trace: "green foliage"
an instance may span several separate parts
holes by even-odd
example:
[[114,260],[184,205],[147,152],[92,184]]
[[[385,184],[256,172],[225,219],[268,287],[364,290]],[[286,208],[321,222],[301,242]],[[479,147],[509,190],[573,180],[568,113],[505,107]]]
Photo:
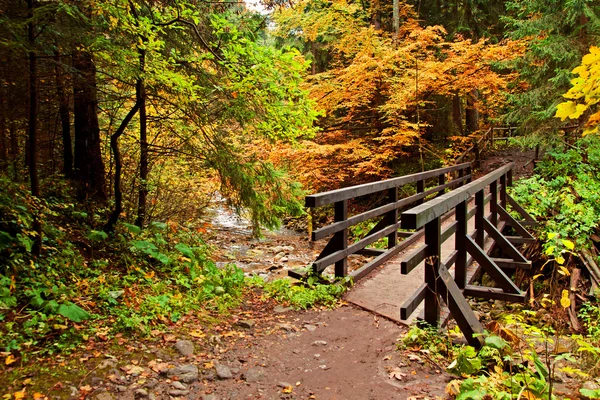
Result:
[[[561,123],[554,118],[556,106],[561,100],[561,95],[569,89],[572,76],[571,72],[580,62],[583,55],[587,52],[589,44],[595,41],[594,37],[600,32],[600,6],[593,0],[513,0],[506,2],[507,14],[502,19],[506,25],[509,37],[526,41],[528,51],[513,64],[520,73],[522,81],[520,86],[527,88],[510,97],[510,111],[506,117],[507,123],[520,125],[524,131],[545,133],[537,140],[547,140],[548,132],[556,132]],[[515,83],[515,90],[520,85]]]
[[531,215],[544,222],[541,227],[541,236],[547,239],[543,249],[554,255],[559,255],[564,250],[573,250],[569,242],[573,242],[578,248],[586,248],[589,244],[590,235],[598,228],[598,216],[600,212],[600,138],[590,135],[577,142],[575,146],[550,150],[545,160],[539,163],[534,176],[520,181],[514,186],[513,193],[515,198]]
[[587,331],[587,334],[596,340],[600,340],[600,308],[596,302],[588,301],[581,305],[580,310],[579,308],[578,316],[583,323]]
[[[374,228],[378,221],[365,221],[350,227],[349,232],[350,236],[350,240],[358,241],[363,238]],[[381,249],[387,248],[388,244],[388,238],[384,237],[371,244],[370,246]]]
[[323,284],[319,282],[319,277],[315,276],[309,276],[305,284],[292,284],[290,280],[286,279],[275,280],[267,283],[258,282],[259,285],[263,287],[264,293],[267,298],[272,298],[289,305],[296,309],[306,309],[320,306],[332,308],[338,304],[338,300],[347,289],[346,283]]

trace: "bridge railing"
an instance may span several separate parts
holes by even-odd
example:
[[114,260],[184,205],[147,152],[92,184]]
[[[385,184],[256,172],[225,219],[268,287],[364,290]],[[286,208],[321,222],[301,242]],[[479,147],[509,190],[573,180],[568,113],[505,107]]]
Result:
[[[481,333],[483,329],[464,296],[519,302],[525,301],[525,294],[514,284],[505,271],[516,268],[530,268],[531,264],[516,248],[516,244],[535,241],[519,221],[515,220],[507,210],[508,204],[530,224],[535,222],[507,193],[507,186],[511,186],[514,163],[510,163],[472,182],[402,213],[400,226],[405,229],[424,229],[424,244],[411,251],[401,262],[401,274],[407,274],[424,261],[424,284],[401,306],[401,318],[406,320],[424,300],[424,320],[433,325],[438,325],[440,320],[440,299],[444,301],[459,326],[471,344],[478,345],[479,338],[472,336],[476,333]],[[467,269],[473,259],[496,283],[495,288],[470,285],[467,279]],[[485,245],[488,236],[494,245],[499,247],[505,258],[494,258],[489,256]],[[449,253],[442,260],[442,244],[454,235],[454,245]],[[453,211],[456,220],[442,230],[442,217]],[[505,225],[510,225],[518,236],[505,236],[502,232]],[[472,234],[468,230],[468,221],[474,217],[475,230]]]
[[[514,136],[518,129],[518,127],[506,126],[508,127],[498,127],[492,126],[484,133],[468,148],[456,158],[455,163],[456,164],[462,163],[468,161],[472,161],[475,168],[479,168],[482,154],[489,148],[493,148],[496,142],[503,140],[507,143],[509,138]],[[499,137],[495,132],[499,132],[503,135]]]
[[[455,188],[471,181],[471,162],[458,165],[356,186],[306,196],[305,205],[311,209],[324,206],[333,205],[335,219],[332,223],[312,231],[311,240],[316,241],[331,236],[327,244],[312,266],[314,272],[320,273],[330,265],[335,264],[335,277],[348,277],[348,257],[354,254],[362,254],[376,257],[350,274],[354,279],[359,279],[409,246],[422,236],[423,232],[398,232],[401,225],[398,211],[413,205],[420,204],[429,196],[439,196],[444,194],[446,190]],[[367,196],[373,198],[380,196],[387,199],[384,204],[352,216],[348,216],[348,202],[353,199]],[[363,238],[353,243],[348,242],[349,228],[363,222],[384,216]],[[416,185],[416,194],[403,198],[399,197],[399,189],[410,184]],[[379,249],[366,247],[385,237],[388,239],[387,249]],[[290,271],[289,275],[297,277],[301,275],[296,271]],[[400,242],[399,238],[406,238]],[[433,183],[433,187],[427,187]]]

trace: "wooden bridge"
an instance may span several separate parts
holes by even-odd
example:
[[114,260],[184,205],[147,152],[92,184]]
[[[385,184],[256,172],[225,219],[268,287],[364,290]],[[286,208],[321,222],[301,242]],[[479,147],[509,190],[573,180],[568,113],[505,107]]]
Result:
[[[451,314],[470,343],[479,347],[481,338],[474,334],[482,332],[483,328],[467,302],[466,296],[515,302],[525,302],[525,294],[510,279],[509,274],[516,268],[530,268],[531,264],[518,250],[518,246],[535,240],[524,227],[536,223],[506,191],[512,184],[512,171],[515,164],[510,163],[476,180],[472,180],[472,166],[471,162],[367,184],[306,196],[306,207],[333,207],[334,223],[313,230],[311,240],[316,241],[329,237],[328,243],[312,265],[314,273],[321,273],[332,264],[336,277],[353,277],[357,284],[347,295],[347,300],[360,306],[395,320],[408,323],[418,314],[430,324],[438,325],[447,312]],[[376,221],[374,228],[353,243],[348,243],[349,228],[367,221]],[[365,255],[372,258],[349,273],[348,261],[357,255]],[[484,271],[495,283],[495,287],[475,286],[474,281]],[[349,216],[349,202],[362,205],[371,204],[372,208],[354,215]],[[388,241],[384,249],[369,246],[382,242],[385,237]],[[490,257],[491,251],[498,248],[501,257]],[[300,273],[290,271],[290,275],[300,277]],[[519,215],[519,221],[512,215]]]

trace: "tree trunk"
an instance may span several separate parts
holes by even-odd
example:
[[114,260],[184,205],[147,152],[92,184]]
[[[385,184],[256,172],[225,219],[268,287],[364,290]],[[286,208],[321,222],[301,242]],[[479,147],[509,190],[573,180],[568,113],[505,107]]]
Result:
[[[37,110],[38,106],[37,75],[37,58],[34,51],[35,39],[35,28],[33,20],[33,16],[34,0],[28,0],[28,17],[30,21],[28,24],[28,39],[30,48],[29,53],[29,111],[28,126],[29,172],[31,192],[32,196],[40,197],[37,164]],[[38,215],[34,212],[33,230],[37,233],[32,251],[35,255],[39,256],[41,252],[42,242],[42,234],[41,223]]]
[[[142,75],[138,80],[137,84],[139,88],[136,93],[137,101],[140,107],[139,111],[140,125],[140,183],[138,195],[138,209],[136,223],[142,229],[146,221],[148,185],[147,186],[148,172],[148,153],[147,130],[146,98],[145,85]],[[140,71],[143,75],[145,68],[145,50],[139,49]]]
[[11,165],[12,165],[13,178],[15,182],[19,180],[18,168],[19,150],[18,140],[17,133],[16,125],[14,121],[11,121],[9,125],[10,152]]
[[55,52],[55,59],[56,63],[55,70],[57,94],[59,105],[59,113],[61,122],[62,132],[63,156],[63,173],[67,178],[71,178],[73,175],[73,157],[72,142],[70,128],[69,100],[65,90],[64,78],[62,72],[61,65],[61,57],[59,52]]
[[471,134],[479,130],[479,116],[477,107],[477,103],[479,94],[477,89],[472,89],[467,96],[466,119],[466,123],[467,133]]
[[[114,188],[115,200],[115,207],[111,215],[104,228],[105,231],[109,232],[113,231],[116,224],[123,209],[122,204],[121,174],[122,170],[122,161],[119,144],[118,140],[140,107],[140,103],[138,101],[129,112],[115,133],[111,135],[111,139],[110,142],[114,157],[115,163]],[[141,80],[138,80],[138,84],[136,86],[136,98],[140,97],[138,94],[141,89]]]
[[8,135],[6,127],[6,123],[5,112],[4,89],[3,85],[0,85],[0,170],[5,172],[9,164],[9,150]]
[[398,35],[400,22],[399,21],[399,0],[393,0],[393,30],[394,38],[397,39]]
[[100,141],[100,135],[97,111],[96,69],[90,53],[83,51],[77,51],[73,57],[73,66],[75,73],[73,81],[74,93],[74,116],[75,138],[74,170],[73,175],[78,183],[78,196],[80,201],[89,199],[103,202],[107,199],[104,164],[102,159]]
[[461,99],[457,91],[454,95],[452,101],[452,118],[456,131],[460,135],[464,134],[463,122],[462,109]]

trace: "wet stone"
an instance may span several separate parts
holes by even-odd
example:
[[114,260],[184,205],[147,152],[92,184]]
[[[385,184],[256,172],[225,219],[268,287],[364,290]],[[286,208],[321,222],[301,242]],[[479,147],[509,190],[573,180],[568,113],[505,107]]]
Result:
[[241,320],[237,322],[237,326],[238,326],[245,329],[252,329],[255,325],[255,321],[251,320]]
[[189,340],[178,340],[175,345],[176,350],[183,356],[188,357],[194,354],[194,347],[193,343]]
[[190,383],[195,382],[198,378],[199,373],[197,366],[189,364],[170,369],[167,373],[168,377],[173,377],[178,376],[179,380],[185,383]]
[[175,397],[184,396],[188,395],[191,392],[188,390],[181,390],[171,389],[173,390],[169,390],[168,394]]
[[171,385],[174,389],[181,390],[186,390],[187,388],[187,386],[182,383],[178,381],[173,381]]

